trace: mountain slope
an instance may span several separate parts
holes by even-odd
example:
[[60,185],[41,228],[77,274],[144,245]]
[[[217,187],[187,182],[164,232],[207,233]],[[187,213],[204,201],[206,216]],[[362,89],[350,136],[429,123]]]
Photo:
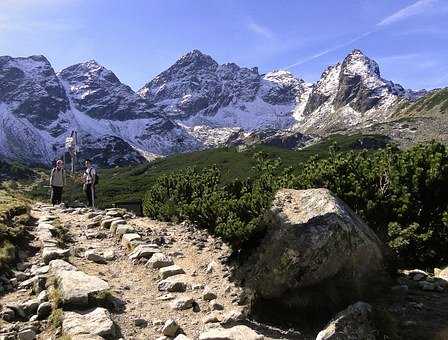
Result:
[[344,129],[350,126],[361,124],[368,124],[389,119],[393,112],[392,108],[401,101],[408,101],[416,99],[417,93],[409,90],[405,90],[402,86],[386,80],[381,77],[379,67],[377,63],[363,54],[360,50],[354,50],[342,62],[329,67],[322,75],[320,80],[313,87],[311,93],[302,114],[297,121],[303,131],[323,133],[340,129]]
[[197,50],[192,50],[136,92],[121,82],[114,73],[92,60],[68,67],[56,74],[47,59],[41,55],[24,58],[0,57],[0,155],[9,159],[16,159],[29,163],[49,163],[64,153],[64,140],[75,129],[78,133],[81,150],[80,159],[88,157],[100,165],[109,166],[143,162],[154,157],[226,145],[265,143],[290,147],[300,147],[313,141],[311,134],[321,135],[390,120],[398,109],[415,107],[417,112],[428,105],[411,104],[425,92],[413,92],[381,77],[378,64],[358,50],[354,50],[341,62],[329,67],[316,84],[308,84],[286,71],[279,70],[260,75],[257,68],[244,68],[233,63],[219,64],[209,56]]

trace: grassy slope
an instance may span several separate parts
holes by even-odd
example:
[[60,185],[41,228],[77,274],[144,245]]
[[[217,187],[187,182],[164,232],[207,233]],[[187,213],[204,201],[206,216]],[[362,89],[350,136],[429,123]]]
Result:
[[[340,150],[347,150],[359,147],[359,140],[374,142],[384,145],[387,141],[381,136],[346,136],[336,135],[302,150],[290,150],[269,146],[258,145],[250,148],[243,152],[238,152],[236,148],[220,148],[184,154],[180,154],[154,161],[143,165],[99,170],[100,182],[98,189],[97,206],[102,207],[111,206],[114,202],[128,200],[142,199],[146,190],[150,187],[157,176],[163,174],[193,166],[200,168],[204,168],[211,165],[216,165],[223,169],[225,174],[225,181],[238,177],[247,177],[255,163],[254,156],[257,152],[262,152],[272,158],[280,158],[283,166],[297,168],[306,160],[313,156],[326,157],[330,146],[336,143]],[[79,201],[83,202],[84,198],[79,174],[75,176],[69,176],[63,199],[69,202]],[[32,198],[43,199],[49,199],[49,190],[46,179],[41,185],[37,186],[29,193]]]
[[13,195],[5,189],[0,187],[0,268],[14,260],[16,251],[16,246],[24,234],[24,224],[28,222],[29,217],[28,212],[28,201],[16,195]]
[[406,102],[397,107],[397,111],[396,115],[401,116],[412,116],[438,114],[444,114],[448,113],[448,88],[444,88],[439,90],[431,91],[430,93],[414,102],[415,103]]

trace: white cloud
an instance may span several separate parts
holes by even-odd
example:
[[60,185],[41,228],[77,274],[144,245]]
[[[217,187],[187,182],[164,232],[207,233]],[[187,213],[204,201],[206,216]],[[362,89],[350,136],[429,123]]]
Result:
[[411,17],[419,15],[434,7],[438,0],[419,0],[413,4],[403,8],[399,10],[391,15],[386,17],[376,24],[378,26],[386,26]]
[[283,69],[289,69],[306,63],[313,60],[337,50],[340,48],[348,46],[355,42],[360,40],[373,33],[375,32],[373,31],[369,31],[355,37],[348,41],[335,46],[308,57],[303,59],[288,66]]
[[[419,0],[413,4],[403,8],[392,14],[384,18],[375,25],[376,28],[370,31],[368,31],[349,40],[348,41],[335,46],[324,50],[311,56],[294,63],[286,67],[285,69],[289,69],[303,64],[335,51],[339,49],[350,45],[368,36],[377,31],[381,28],[405,19],[422,14],[435,7],[434,5],[440,1],[438,0]],[[446,10],[443,8],[439,10]]]
[[248,27],[249,30],[265,38],[269,39],[273,39],[275,35],[274,34],[268,27],[264,26],[261,25],[253,21],[250,21],[247,27]]

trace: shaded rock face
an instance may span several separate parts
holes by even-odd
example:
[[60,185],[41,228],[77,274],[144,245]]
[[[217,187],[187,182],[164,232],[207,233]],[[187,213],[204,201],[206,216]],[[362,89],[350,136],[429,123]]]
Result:
[[343,202],[326,189],[297,190],[283,189],[276,193],[270,212],[270,226],[261,244],[245,264],[238,275],[244,278],[246,285],[253,290],[260,301],[269,301],[273,303],[299,309],[313,307],[310,309],[333,309],[354,301],[364,294],[372,282],[380,282],[384,279],[382,247],[381,243],[372,230]]
[[[233,63],[220,65],[209,56],[197,50],[193,50],[180,58],[175,64],[148,83],[139,91],[140,95],[156,105],[161,111],[171,115],[187,116],[199,112],[206,115],[214,114],[221,107],[229,105],[232,101],[237,98],[249,101],[253,100],[260,85],[261,77],[256,69],[241,68]],[[174,107],[170,105],[172,100],[176,103]]]
[[354,339],[375,340],[376,338],[377,331],[372,320],[372,308],[369,304],[362,302],[357,302],[336,315],[328,324],[325,329],[318,333],[316,340],[339,340]]
[[13,58],[8,56],[4,56],[0,58],[0,103],[3,102],[9,106],[12,113],[19,118],[25,118],[29,121],[36,127],[43,128],[56,119],[59,113],[66,111],[69,107],[69,102],[62,85],[55,73],[48,60],[43,56],[33,56],[25,58]]
[[139,118],[146,118],[155,117],[154,112],[151,112],[151,106],[128,86],[121,83],[115,74],[111,71],[92,60],[86,62],[77,64],[69,67],[61,71],[58,75],[66,84],[67,91],[77,109],[96,119],[125,120]]

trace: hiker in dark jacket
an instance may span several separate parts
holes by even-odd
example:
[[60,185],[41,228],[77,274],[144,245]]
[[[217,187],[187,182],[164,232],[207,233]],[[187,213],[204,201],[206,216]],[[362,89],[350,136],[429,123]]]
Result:
[[94,206],[95,194],[96,174],[96,170],[92,166],[92,162],[88,158],[85,162],[86,169],[83,176],[84,182],[83,189],[85,193],[87,198],[88,204],[90,207]]
[[51,193],[51,201],[53,205],[61,204],[62,200],[62,196],[63,188],[66,182],[65,175],[65,171],[63,167],[63,161],[59,159],[56,163],[56,167],[51,170],[50,179],[50,185],[52,190]]

